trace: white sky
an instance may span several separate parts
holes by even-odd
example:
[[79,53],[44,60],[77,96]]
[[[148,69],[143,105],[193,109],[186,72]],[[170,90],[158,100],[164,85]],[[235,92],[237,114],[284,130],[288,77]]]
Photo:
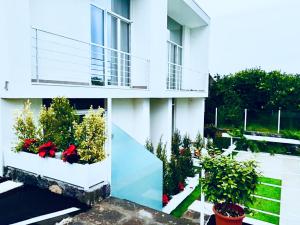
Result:
[[280,70],[290,73],[300,73],[300,0],[197,0],[199,4],[207,13],[211,18],[210,30],[209,67],[210,72],[214,74],[217,73],[224,74],[233,73],[239,70],[255,67],[260,67],[266,70]]

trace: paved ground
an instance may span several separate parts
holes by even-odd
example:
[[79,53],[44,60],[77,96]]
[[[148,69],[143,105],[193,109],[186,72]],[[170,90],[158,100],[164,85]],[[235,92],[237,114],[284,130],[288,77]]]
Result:
[[278,155],[272,156],[267,153],[251,153],[243,152],[238,154],[237,158],[242,160],[252,158],[256,160],[260,163],[260,168],[263,174],[268,177],[277,178],[282,180],[281,206],[280,213],[280,225],[296,225],[300,224],[300,186],[300,157],[294,156],[290,156]]
[[191,216],[187,215],[182,219],[178,219],[174,217],[167,214],[150,209],[131,202],[111,197],[95,205],[89,210],[85,212],[79,214],[71,218],[67,218],[59,223],[61,225],[199,225],[199,223],[195,217],[200,214]]

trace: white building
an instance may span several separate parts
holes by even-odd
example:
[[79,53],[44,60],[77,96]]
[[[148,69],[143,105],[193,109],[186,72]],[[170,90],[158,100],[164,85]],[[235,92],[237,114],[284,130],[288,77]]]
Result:
[[[51,97],[64,96],[72,100],[79,109],[88,108],[90,104],[104,106],[107,111],[109,134],[113,123],[126,132],[143,146],[149,137],[156,146],[161,136],[167,146],[169,155],[172,131],[178,129],[194,138],[198,131],[203,132],[204,102],[208,94],[208,54],[209,18],[194,0],[34,0],[8,0],[0,2],[0,50],[0,102],[1,146],[0,165],[5,164],[4,151],[10,151],[14,138],[13,128],[14,112],[23,106],[24,99],[31,99],[34,112],[38,113],[41,104]],[[0,166],[0,176],[2,173],[2,166]]]

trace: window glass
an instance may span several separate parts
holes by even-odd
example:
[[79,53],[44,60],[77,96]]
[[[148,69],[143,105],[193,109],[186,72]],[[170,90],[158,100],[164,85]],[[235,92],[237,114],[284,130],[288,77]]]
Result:
[[174,20],[172,18],[168,17],[167,26],[167,28],[169,32],[169,40],[179,45],[182,45],[182,25],[181,25]]
[[128,19],[130,18],[130,0],[111,0],[111,7],[113,12],[124,17]]
[[101,46],[104,46],[104,12],[102,9],[98,8],[95,6],[91,5],[91,41],[93,44],[91,47],[91,83],[94,85],[98,85],[103,86],[105,77],[104,76],[105,65],[104,52],[104,48]]
[[102,45],[104,45],[104,11],[92,5],[91,6],[91,42],[94,43]]

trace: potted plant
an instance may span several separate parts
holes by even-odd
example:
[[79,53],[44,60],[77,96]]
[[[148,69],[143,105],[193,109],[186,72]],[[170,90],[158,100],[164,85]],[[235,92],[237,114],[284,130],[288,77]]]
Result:
[[245,215],[245,209],[241,206],[247,207],[247,205],[253,201],[253,195],[258,183],[259,174],[257,171],[257,165],[255,161],[248,161],[240,162],[225,156],[212,157],[206,156],[201,159],[201,165],[205,172],[205,177],[201,178],[202,191],[205,195],[207,200],[214,203],[213,210],[215,214],[217,225],[228,225],[230,224],[241,225]]

